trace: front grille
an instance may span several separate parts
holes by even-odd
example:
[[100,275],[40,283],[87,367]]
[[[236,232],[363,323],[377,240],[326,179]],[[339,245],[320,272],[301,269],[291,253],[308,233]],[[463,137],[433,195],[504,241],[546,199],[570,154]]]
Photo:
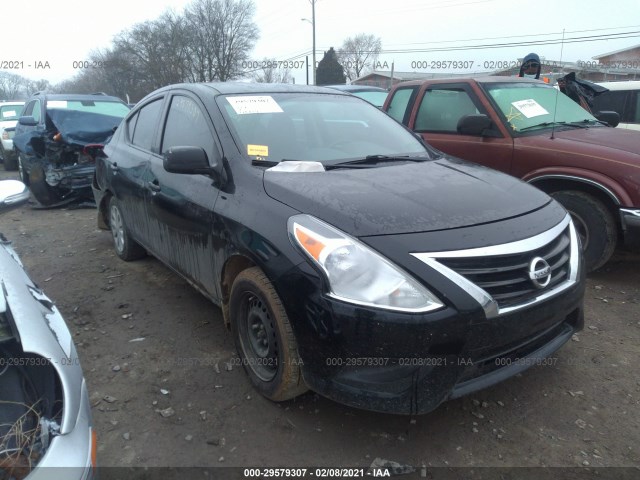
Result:
[[[456,272],[487,292],[497,303],[500,309],[524,303],[558,286],[569,278],[570,270],[571,244],[569,226],[564,231],[548,244],[534,250],[514,254],[468,257],[438,258],[436,253],[434,256],[438,261]],[[534,257],[541,257],[551,266],[551,282],[542,289],[536,287],[529,276],[529,265]]]

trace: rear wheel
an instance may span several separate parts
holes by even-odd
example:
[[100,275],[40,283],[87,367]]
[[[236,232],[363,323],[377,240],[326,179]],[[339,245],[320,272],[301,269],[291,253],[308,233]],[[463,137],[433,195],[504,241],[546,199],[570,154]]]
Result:
[[39,165],[34,165],[31,170],[29,177],[29,183],[30,189],[36,200],[43,205],[47,206],[55,204],[61,201],[63,197],[57,189],[49,185],[46,181],[46,176],[43,168]]
[[610,211],[600,200],[589,194],[579,191],[560,191],[550,195],[561,203],[571,215],[577,232],[581,239],[587,271],[590,272],[603,266],[612,256],[617,244],[617,226],[614,218]]
[[116,198],[112,197],[109,202],[109,224],[114,242],[114,246],[116,253],[122,260],[129,261],[135,260],[146,256],[146,250],[131,238],[125,223],[120,206]]
[[300,362],[297,350],[297,344],[288,318],[280,299],[271,283],[259,267],[253,267],[241,272],[233,283],[230,300],[230,315],[235,344],[243,365],[254,387],[264,396],[274,401],[284,401],[295,397],[308,390],[301,375]]

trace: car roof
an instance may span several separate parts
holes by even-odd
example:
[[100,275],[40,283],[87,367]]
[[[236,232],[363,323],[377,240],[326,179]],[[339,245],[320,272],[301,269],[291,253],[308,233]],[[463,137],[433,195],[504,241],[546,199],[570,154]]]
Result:
[[0,102],[0,106],[15,105],[23,105],[26,103],[23,101],[8,101],[6,102]]
[[634,90],[640,90],[640,81],[614,81],[610,82],[597,82],[597,84],[606,88],[611,91]]
[[325,87],[348,92],[369,92],[367,91],[376,92],[387,92],[387,90],[379,87],[364,85],[358,85],[348,84],[350,85],[342,84],[337,85],[327,85]]
[[183,88],[188,90],[211,91],[216,94],[234,94],[289,93],[326,93],[344,95],[348,94],[334,90],[322,87],[290,84],[268,83],[230,82],[214,82],[210,83],[193,83],[173,84],[157,90],[157,92],[175,89]]
[[423,80],[417,80],[402,82],[396,85],[405,86],[410,86],[421,85],[427,82],[430,83],[456,83],[472,81],[478,83],[530,83],[548,85],[550,85],[542,81],[529,78],[498,76],[481,76],[477,77],[454,77]]
[[57,100],[80,101],[86,100],[111,101],[119,102],[124,103],[120,98],[113,96],[106,95],[102,93],[88,94],[54,94],[42,93],[40,92],[33,95],[30,100],[37,98],[45,98],[45,100]]

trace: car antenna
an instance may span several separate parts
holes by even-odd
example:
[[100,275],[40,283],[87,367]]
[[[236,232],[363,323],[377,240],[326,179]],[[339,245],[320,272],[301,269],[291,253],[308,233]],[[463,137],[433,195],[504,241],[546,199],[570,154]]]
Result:
[[[552,124],[552,128],[551,135],[550,139],[554,139],[555,123],[557,112],[557,104],[560,91],[559,86],[556,90],[556,95],[554,109],[554,115]],[[560,61],[559,59],[561,71],[562,73],[562,62],[564,42],[565,33],[565,29],[563,29],[562,34],[561,50],[560,57]]]

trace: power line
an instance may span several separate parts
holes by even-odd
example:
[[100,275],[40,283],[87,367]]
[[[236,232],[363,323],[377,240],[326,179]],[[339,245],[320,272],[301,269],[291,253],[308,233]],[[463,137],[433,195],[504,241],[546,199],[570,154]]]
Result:
[[[451,51],[471,50],[505,48],[529,46],[555,45],[565,43],[571,43],[601,41],[640,37],[640,31],[614,33],[601,35],[581,36],[562,39],[562,38],[516,42],[502,43],[476,44],[472,44],[442,47],[438,47],[419,49],[381,49],[379,53],[384,54],[426,53],[434,52]],[[361,53],[377,53],[373,51],[364,51]],[[355,52],[347,51],[344,53],[357,53]],[[444,42],[434,42],[432,43],[439,44]]]
[[[390,44],[390,46],[399,45],[420,45],[433,44],[454,43],[470,41],[474,41],[497,40],[515,38],[537,37],[555,35],[561,34],[563,32],[551,32],[547,33],[520,35],[497,37],[491,37],[477,38],[454,40],[449,40],[426,42],[420,42],[400,44]],[[640,25],[633,25],[629,26],[582,30],[567,31],[566,34],[575,33],[584,33],[601,31],[622,29],[623,28],[638,28]]]

